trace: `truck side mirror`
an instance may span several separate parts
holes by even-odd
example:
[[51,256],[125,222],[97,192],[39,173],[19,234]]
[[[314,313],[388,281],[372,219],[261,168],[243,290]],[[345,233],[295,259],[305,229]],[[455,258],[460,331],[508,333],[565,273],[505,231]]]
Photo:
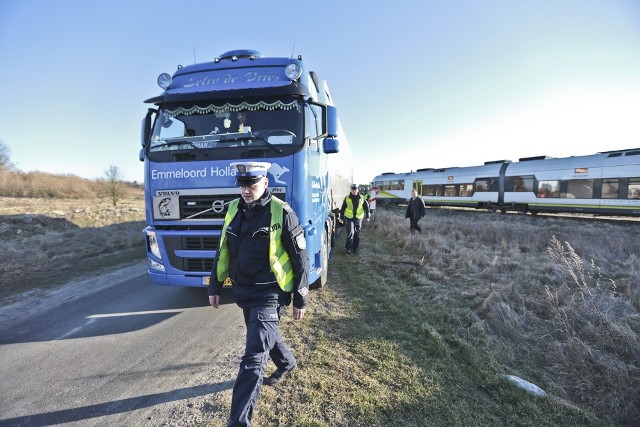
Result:
[[144,148],[142,148],[139,153],[139,159],[140,161],[144,161],[145,159],[145,152]]
[[339,153],[339,142],[337,139],[329,138],[325,138],[323,142],[323,151],[327,154]]
[[141,144],[144,148],[149,142],[151,132],[152,117],[157,111],[153,109],[149,109],[145,117],[142,121]]
[[326,108],[326,133],[328,137],[333,138],[338,136],[338,120],[337,109],[333,106],[328,105]]

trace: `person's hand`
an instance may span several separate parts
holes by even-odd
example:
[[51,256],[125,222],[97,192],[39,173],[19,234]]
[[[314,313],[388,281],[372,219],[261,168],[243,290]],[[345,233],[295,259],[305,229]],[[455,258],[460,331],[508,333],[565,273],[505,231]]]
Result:
[[209,303],[212,307],[217,309],[219,307],[220,303],[220,296],[218,295],[210,295],[209,298]]
[[305,308],[301,309],[294,307],[293,308],[293,314],[294,320],[301,320],[303,319],[306,312],[306,310]]

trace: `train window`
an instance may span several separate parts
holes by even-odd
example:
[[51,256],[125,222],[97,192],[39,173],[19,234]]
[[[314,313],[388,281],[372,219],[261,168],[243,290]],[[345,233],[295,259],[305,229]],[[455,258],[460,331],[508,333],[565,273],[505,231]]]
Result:
[[475,180],[475,191],[478,192],[485,192],[490,191],[491,187],[491,179],[487,178],[479,178]]
[[640,151],[636,150],[637,151],[630,151],[626,153],[625,152],[625,156],[629,156],[640,155]]
[[443,194],[440,190],[441,187],[437,185],[425,185],[427,186],[423,186],[423,196],[440,196]]
[[545,181],[539,181],[538,187],[537,198],[558,198],[560,195],[560,181],[556,180],[547,180]]
[[505,186],[505,191],[522,192],[533,192],[534,184],[534,176],[514,176],[512,177],[506,177]]
[[455,197],[456,195],[456,186],[454,185],[445,185],[445,197]]
[[602,179],[602,199],[615,199],[619,198],[619,193],[620,179]]
[[472,197],[473,195],[473,184],[461,184],[459,188],[459,196],[464,197]]
[[567,188],[566,193],[562,194],[561,193],[561,197],[568,198],[585,199],[589,199],[593,197],[593,180],[568,180],[567,183]]
[[382,187],[383,190],[404,190],[404,181],[402,180],[391,180]]
[[628,198],[631,199],[640,199],[640,178],[631,178],[629,179],[628,190]]

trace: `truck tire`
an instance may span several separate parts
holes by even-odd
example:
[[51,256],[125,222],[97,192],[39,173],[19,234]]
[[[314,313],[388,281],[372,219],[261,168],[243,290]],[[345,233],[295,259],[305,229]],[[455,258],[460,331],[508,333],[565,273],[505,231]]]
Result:
[[310,287],[312,289],[319,289],[325,286],[328,278],[328,240],[327,231],[324,229],[321,250],[321,262],[322,270],[320,276]]

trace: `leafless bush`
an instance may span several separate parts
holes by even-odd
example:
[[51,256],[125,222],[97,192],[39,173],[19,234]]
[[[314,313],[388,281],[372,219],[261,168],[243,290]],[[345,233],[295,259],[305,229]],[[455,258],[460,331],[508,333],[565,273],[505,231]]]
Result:
[[0,140],[0,173],[3,171],[13,170],[14,166],[10,159],[11,155],[11,151],[7,144],[2,140]]
[[125,188],[125,184],[121,173],[118,167],[112,165],[104,172],[105,180],[101,182],[102,191],[104,192],[112,203],[115,208],[119,200],[124,196]]

